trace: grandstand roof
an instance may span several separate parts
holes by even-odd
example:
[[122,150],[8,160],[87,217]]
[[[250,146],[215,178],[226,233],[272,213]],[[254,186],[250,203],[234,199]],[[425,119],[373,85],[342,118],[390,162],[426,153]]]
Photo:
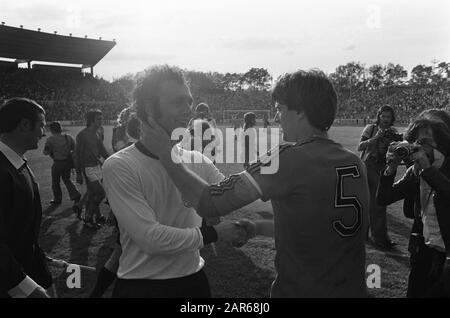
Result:
[[94,66],[116,45],[115,41],[111,41],[99,40],[66,36],[12,27],[4,25],[0,25],[0,57],[30,61],[41,61],[58,63],[79,64],[86,66]]

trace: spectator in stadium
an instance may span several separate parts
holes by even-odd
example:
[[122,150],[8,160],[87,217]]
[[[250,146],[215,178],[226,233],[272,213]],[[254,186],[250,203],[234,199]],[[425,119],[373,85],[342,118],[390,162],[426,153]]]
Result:
[[387,154],[387,166],[382,175],[378,189],[377,199],[380,204],[388,205],[400,200],[404,200],[403,211],[406,217],[414,220],[409,245],[409,250],[411,254],[411,268],[408,285],[407,297],[450,297],[450,217],[449,212],[450,198],[450,114],[444,111],[434,110],[428,110],[420,114],[409,126],[405,134],[405,140],[409,143],[407,147],[411,150],[409,158],[414,164],[409,167],[401,179],[394,183],[398,165],[403,161],[398,153],[396,144],[391,145]]
[[74,201],[75,206],[81,198],[81,194],[71,180],[71,172],[74,167],[73,164],[73,153],[75,149],[75,142],[71,135],[66,134],[62,135],[62,128],[59,122],[52,122],[49,127],[52,136],[48,137],[44,149],[43,153],[50,156],[53,160],[53,164],[51,170],[53,199],[50,204],[59,205],[62,201],[62,193],[60,183],[61,177],[65,185],[69,194],[70,200]]
[[38,186],[24,156],[27,151],[37,149],[39,140],[45,135],[45,110],[34,101],[23,98],[13,98],[6,101],[0,109],[0,298],[14,297],[34,297],[45,298],[49,297],[46,291],[52,284],[52,278],[47,266],[45,254],[38,243],[42,214],[42,209]]
[[[366,297],[365,262],[365,241],[369,203],[369,194],[365,167],[357,156],[329,138],[327,132],[333,123],[337,108],[337,96],[332,84],[323,72],[315,71],[300,71],[282,76],[275,85],[272,96],[280,113],[280,120],[287,144],[282,145],[240,174],[233,175],[216,185],[209,185],[190,171],[178,160],[172,160],[172,149],[168,134],[154,121],[150,121],[141,128],[145,137],[143,141],[148,147],[157,151],[156,155],[187,201],[195,207],[201,217],[221,216],[261,198],[265,201],[270,199],[274,209],[274,222],[240,222],[250,237],[256,234],[274,234],[276,250],[275,265],[277,275],[271,291],[271,297]],[[279,162],[277,171],[261,171],[275,161]]]
[[388,235],[386,210],[386,206],[381,206],[377,204],[376,197],[376,192],[378,185],[381,172],[385,166],[386,162],[386,154],[390,143],[396,141],[402,140],[401,136],[393,126],[395,119],[394,109],[390,106],[386,105],[379,108],[377,115],[376,123],[367,125],[363,130],[358,148],[358,151],[362,151],[361,158],[366,165],[367,171],[370,195],[371,199],[370,206],[370,232],[369,241],[377,247],[384,249],[391,249],[395,244]]
[[[210,297],[210,286],[203,270],[204,262],[200,255],[199,249],[217,239],[238,244],[245,242],[246,234],[243,228],[231,222],[222,222],[214,226],[202,221],[168,177],[155,153],[156,149],[144,147],[142,135],[137,143],[113,155],[106,160],[104,167],[104,185],[113,212],[118,222],[122,250],[113,297]],[[179,127],[186,127],[189,118],[192,96],[180,69],[165,65],[153,67],[140,75],[134,95],[139,119],[144,122],[151,116],[161,124],[168,133]],[[191,169],[206,176],[208,180],[215,183],[224,178],[214,165],[200,153],[188,151],[178,147],[186,161],[195,162],[192,157],[208,164],[190,165]]]
[[76,137],[75,160],[75,166],[77,174],[77,183],[82,184],[84,175],[87,187],[86,210],[84,224],[89,228],[98,228],[102,215],[101,215],[99,206],[106,195],[102,186],[102,163],[101,159],[106,159],[109,155],[97,132],[102,124],[102,112],[99,110],[91,110],[86,114],[87,123],[87,127],[80,131]]

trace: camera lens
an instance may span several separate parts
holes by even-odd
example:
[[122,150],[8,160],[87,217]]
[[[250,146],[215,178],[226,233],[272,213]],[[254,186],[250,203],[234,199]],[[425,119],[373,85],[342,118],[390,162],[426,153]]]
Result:
[[394,150],[394,153],[402,159],[403,159],[409,156],[410,152],[408,148],[406,147],[399,147]]

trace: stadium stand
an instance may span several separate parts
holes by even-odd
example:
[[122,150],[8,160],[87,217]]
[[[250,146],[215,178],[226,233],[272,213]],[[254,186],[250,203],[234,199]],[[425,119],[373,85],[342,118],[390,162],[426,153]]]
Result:
[[418,85],[382,88],[372,91],[366,90],[358,92],[349,96],[340,96],[339,115],[338,117],[342,119],[369,118],[374,118],[377,110],[380,106],[387,105],[394,107],[396,114],[398,123],[408,124],[411,118],[415,117],[421,112],[426,109],[433,108],[448,108],[450,105],[450,84],[444,84],[442,85],[430,85],[416,86]]
[[[14,61],[0,61],[0,101],[16,96],[28,97],[40,102],[46,110],[48,120],[81,120],[88,108],[100,108],[103,112],[106,119],[114,119],[125,103],[124,95],[109,82],[93,76],[93,68],[115,45],[115,41],[107,41],[58,35],[0,25],[0,58],[14,59]],[[42,64],[42,62],[73,64],[75,66],[59,66]],[[28,63],[28,68],[19,68],[18,64],[24,62]],[[82,72],[82,68],[91,68],[91,74]]]

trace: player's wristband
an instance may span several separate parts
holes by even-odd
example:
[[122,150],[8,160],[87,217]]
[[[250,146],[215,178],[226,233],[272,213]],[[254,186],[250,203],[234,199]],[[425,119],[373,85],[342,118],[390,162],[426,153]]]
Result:
[[217,242],[218,238],[218,235],[214,227],[206,225],[205,219],[202,220],[202,225],[200,228],[201,233],[203,238],[203,243],[205,246],[211,243]]

